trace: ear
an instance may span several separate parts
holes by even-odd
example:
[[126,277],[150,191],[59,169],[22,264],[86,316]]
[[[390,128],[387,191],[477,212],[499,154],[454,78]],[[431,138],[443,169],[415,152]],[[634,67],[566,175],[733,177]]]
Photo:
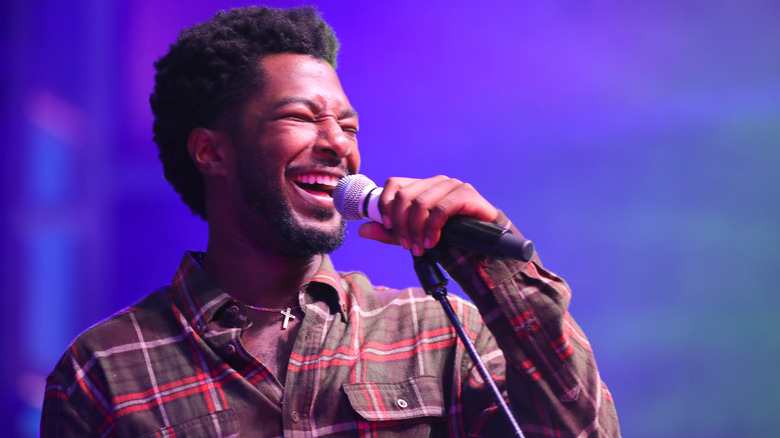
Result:
[[199,127],[194,129],[190,134],[188,140],[188,152],[194,164],[204,176],[223,176],[227,175],[227,137],[224,133],[217,131]]

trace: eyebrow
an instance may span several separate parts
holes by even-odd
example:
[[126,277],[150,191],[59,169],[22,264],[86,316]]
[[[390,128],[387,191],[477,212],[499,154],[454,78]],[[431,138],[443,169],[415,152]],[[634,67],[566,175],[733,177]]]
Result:
[[[300,103],[306,105],[314,112],[319,112],[324,109],[322,105],[312,99],[301,97],[292,96],[290,97],[285,97],[274,104],[272,108],[274,110],[293,103]],[[349,118],[350,117],[357,117],[358,115],[357,111],[350,107],[341,111],[339,114],[339,119]]]

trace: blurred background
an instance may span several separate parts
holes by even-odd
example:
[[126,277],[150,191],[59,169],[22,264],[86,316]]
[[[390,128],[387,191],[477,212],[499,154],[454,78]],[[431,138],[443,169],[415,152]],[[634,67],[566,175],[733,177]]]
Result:
[[[472,183],[534,242],[546,266],[568,280],[574,291],[571,311],[593,343],[602,376],[615,398],[624,437],[773,437],[780,403],[780,297],[777,276],[780,255],[780,4],[776,0],[581,2],[486,1],[482,2],[425,1],[355,2],[321,0],[315,2],[343,44],[337,73],[361,120],[362,171],[380,184],[388,177],[446,174]],[[209,18],[217,10],[250,4],[242,1],[100,0],[5,0],[2,4],[2,122],[0,287],[2,291],[2,421],[5,437],[36,437],[45,378],[72,339],[83,330],[170,280],[185,249],[206,249],[206,225],[192,216],[163,178],[153,141],[148,97],[153,85],[153,64],[184,27]],[[364,270],[376,283],[400,288],[416,284],[408,252],[360,239],[353,224],[346,245],[333,256],[340,270]],[[274,0],[269,6],[295,6],[300,2]]]

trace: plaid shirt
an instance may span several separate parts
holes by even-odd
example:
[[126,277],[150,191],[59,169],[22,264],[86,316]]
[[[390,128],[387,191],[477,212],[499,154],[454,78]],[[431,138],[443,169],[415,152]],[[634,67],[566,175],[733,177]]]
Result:
[[[280,384],[264,365],[245,350],[239,338],[247,323],[244,306],[211,283],[196,261],[197,255],[186,253],[171,285],[155,292],[83,333],[69,348],[47,381],[40,436],[203,437],[268,436],[303,437],[509,437],[508,424],[474,367],[438,302],[417,289],[395,290],[374,287],[361,273],[337,273],[326,256],[318,273],[302,288],[298,298],[305,315],[289,361],[285,386]],[[612,399],[600,379],[589,344],[566,310],[571,295],[564,281],[542,268],[537,258],[530,264],[477,258],[451,249],[441,262],[477,305],[450,295],[449,300],[508,399],[526,437],[619,436],[618,425]]]

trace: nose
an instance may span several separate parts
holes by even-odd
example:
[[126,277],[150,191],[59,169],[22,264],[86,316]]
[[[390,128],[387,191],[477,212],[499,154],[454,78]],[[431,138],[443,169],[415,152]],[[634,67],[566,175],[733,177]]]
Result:
[[315,153],[323,157],[333,164],[339,163],[345,158],[350,159],[357,155],[357,142],[353,136],[346,133],[335,119],[327,118],[319,122],[319,136],[317,141],[314,146]]

